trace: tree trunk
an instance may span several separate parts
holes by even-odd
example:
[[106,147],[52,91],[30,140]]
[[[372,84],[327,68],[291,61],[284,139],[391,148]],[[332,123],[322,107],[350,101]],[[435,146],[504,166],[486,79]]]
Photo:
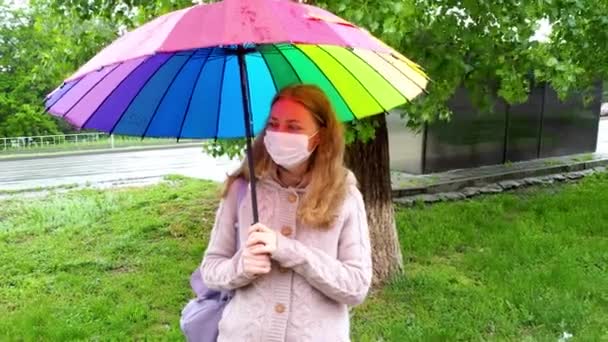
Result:
[[388,137],[385,114],[375,116],[368,121],[377,124],[375,139],[366,143],[357,141],[347,146],[346,157],[346,164],[355,174],[359,182],[364,199],[367,213],[371,239],[374,270],[374,285],[380,285],[402,270],[403,264],[402,256],[394,218],[394,210],[392,201]]

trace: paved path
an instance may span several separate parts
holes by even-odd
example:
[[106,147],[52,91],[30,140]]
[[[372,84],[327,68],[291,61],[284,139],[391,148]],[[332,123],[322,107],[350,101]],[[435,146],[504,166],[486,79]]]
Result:
[[96,154],[47,158],[24,160],[0,161],[0,191],[32,189],[42,187],[52,187],[76,184],[81,185],[111,186],[118,183],[137,184],[149,184],[159,181],[167,174],[176,174],[210,180],[220,181],[225,178],[226,173],[238,166],[238,162],[224,158],[216,159],[203,154],[201,147],[169,149],[105,154]]

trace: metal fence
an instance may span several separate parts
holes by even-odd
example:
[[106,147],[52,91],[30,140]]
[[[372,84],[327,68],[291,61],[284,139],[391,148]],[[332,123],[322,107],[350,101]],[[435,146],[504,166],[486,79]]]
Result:
[[94,133],[83,133],[59,135],[36,136],[20,137],[12,137],[0,138],[0,148],[2,151],[15,150],[20,150],[44,147],[49,147],[70,144],[107,143],[109,147],[112,147],[113,136],[103,133],[92,132]]

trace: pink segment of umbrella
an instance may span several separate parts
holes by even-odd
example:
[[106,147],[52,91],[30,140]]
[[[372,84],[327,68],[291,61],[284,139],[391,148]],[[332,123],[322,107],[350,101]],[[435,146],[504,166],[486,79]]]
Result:
[[104,66],[143,56],[166,52],[172,52],[218,46],[243,45],[253,43],[257,45],[285,43],[298,44],[332,45],[358,48],[389,53],[393,50],[381,44],[366,31],[323,9],[316,7],[287,0],[226,0],[217,3],[195,6],[166,14],[121,37],[80,68],[70,79],[74,79]]

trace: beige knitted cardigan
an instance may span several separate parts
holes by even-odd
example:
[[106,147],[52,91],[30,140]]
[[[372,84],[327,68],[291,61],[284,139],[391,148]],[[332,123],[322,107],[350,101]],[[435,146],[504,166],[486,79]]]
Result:
[[371,283],[372,267],[369,235],[364,204],[354,176],[350,174],[347,194],[333,226],[326,230],[315,229],[298,222],[296,215],[299,202],[306,189],[284,188],[271,178],[258,182],[258,191],[260,222],[277,232],[278,240],[276,252],[272,254],[273,264],[271,273],[253,279],[246,276],[242,268],[242,249],[235,251],[235,239],[239,238],[241,247],[246,243],[248,228],[252,221],[250,194],[248,190],[237,209],[237,181],[222,201],[218,210],[215,225],[201,266],[205,283],[212,289],[236,289],[235,297],[227,305],[219,325],[219,341],[332,341],[350,341],[349,306],[357,305],[365,299]]

